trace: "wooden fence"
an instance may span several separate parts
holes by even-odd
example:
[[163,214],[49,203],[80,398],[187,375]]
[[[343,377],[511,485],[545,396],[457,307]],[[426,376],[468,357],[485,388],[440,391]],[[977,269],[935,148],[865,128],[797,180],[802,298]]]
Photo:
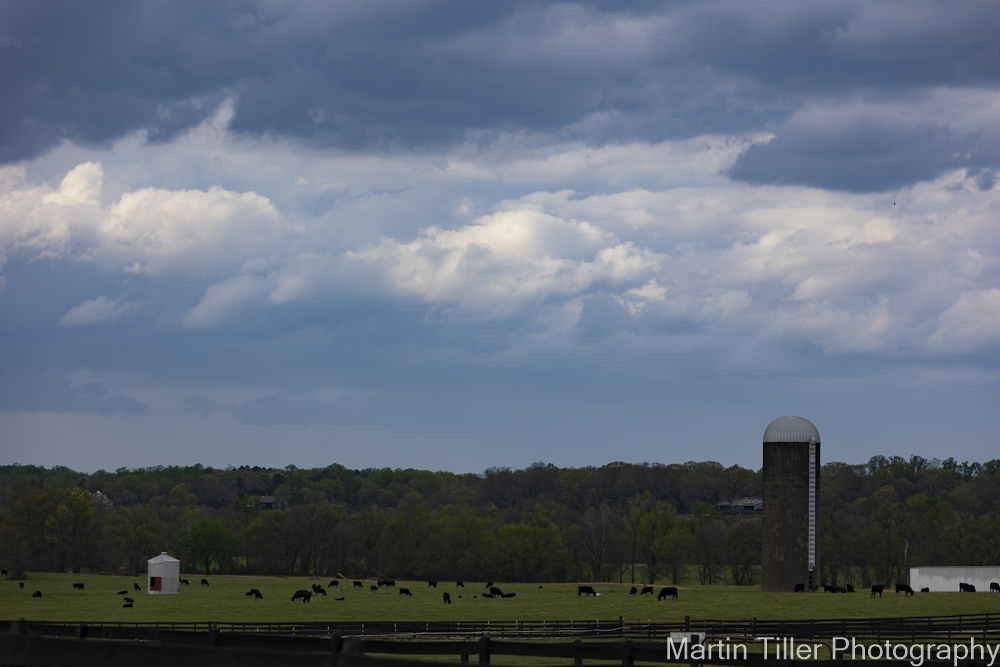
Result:
[[[333,666],[338,667],[442,667],[468,663],[473,656],[480,665],[490,665],[495,656],[517,656],[563,661],[557,664],[611,663],[631,667],[637,663],[658,664],[694,663],[678,659],[677,646],[665,641],[670,632],[704,632],[711,641],[754,643],[757,637],[794,637],[802,643],[827,646],[823,656],[831,656],[828,638],[851,637],[876,642],[885,638],[903,642],[963,643],[972,640],[1000,644],[1000,615],[978,615],[916,618],[797,621],[732,621],[629,619],[594,621],[487,623],[312,623],[307,624],[113,623],[0,622],[0,666],[35,667],[69,665],[76,667],[140,664],[144,667],[176,666],[195,667]],[[780,660],[755,652],[733,660],[719,653],[697,665],[768,667],[833,667],[885,667],[890,660]],[[496,639],[497,630],[534,641]],[[925,660],[922,667],[943,667],[953,663]],[[427,658],[447,656],[453,661],[445,664]],[[902,667],[911,664],[905,661],[893,663]],[[577,638],[566,642],[570,632]]]

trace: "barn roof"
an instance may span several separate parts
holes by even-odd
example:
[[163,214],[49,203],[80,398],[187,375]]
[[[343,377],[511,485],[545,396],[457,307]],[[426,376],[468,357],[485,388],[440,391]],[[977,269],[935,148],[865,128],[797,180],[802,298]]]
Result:
[[764,433],[763,443],[808,443],[813,437],[816,443],[820,443],[820,435],[818,429],[809,421],[800,417],[790,415],[776,419],[769,424]]

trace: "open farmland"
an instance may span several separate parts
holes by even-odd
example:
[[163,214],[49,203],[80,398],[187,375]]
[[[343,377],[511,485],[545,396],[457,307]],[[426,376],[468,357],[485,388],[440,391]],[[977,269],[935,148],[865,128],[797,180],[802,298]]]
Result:
[[[680,587],[678,600],[657,601],[653,596],[628,595],[629,584],[593,584],[600,597],[577,597],[575,584],[497,584],[506,593],[516,593],[514,598],[486,599],[479,597],[485,590],[483,582],[467,582],[464,589],[452,582],[440,582],[437,588],[429,587],[426,581],[398,581],[396,588],[386,587],[373,594],[367,581],[362,588],[341,585],[340,589],[328,589],[328,596],[315,596],[310,603],[290,602],[293,592],[320,582],[303,578],[212,576],[208,587],[199,585],[202,575],[182,575],[193,583],[181,587],[181,595],[150,595],[132,590],[134,581],[144,587],[144,578],[32,573],[21,591],[16,581],[0,580],[0,614],[6,620],[181,622],[426,621],[606,620],[621,617],[628,619],[662,619],[689,616],[693,619],[784,619],[928,616],[1000,612],[1000,594],[928,593],[906,598],[889,593],[873,600],[867,591],[853,594],[763,594],[758,587],[709,586]],[[136,601],[131,609],[122,608],[121,589]],[[262,591],[263,601],[243,595],[253,587]],[[399,587],[411,589],[413,597],[399,596]],[[442,592],[451,594],[452,605],[442,603]],[[72,590],[74,581],[86,584],[84,591]],[[34,590],[41,590],[42,598],[31,598]]]

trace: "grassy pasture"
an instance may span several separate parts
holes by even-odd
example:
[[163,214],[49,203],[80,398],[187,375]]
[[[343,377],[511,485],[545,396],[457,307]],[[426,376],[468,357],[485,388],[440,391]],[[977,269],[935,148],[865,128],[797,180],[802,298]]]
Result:
[[[341,585],[339,589],[328,589],[328,597],[314,596],[310,603],[290,602],[293,593],[314,583],[329,584],[300,577],[264,577],[212,576],[208,587],[199,585],[202,575],[183,575],[192,585],[182,586],[180,595],[147,595],[144,578],[32,573],[21,591],[16,581],[0,580],[0,618],[56,621],[267,622],[334,621],[402,621],[461,620],[478,621],[648,619],[684,618],[732,619],[759,618],[780,619],[924,616],[1000,612],[1000,594],[928,593],[906,598],[889,593],[871,600],[869,592],[850,594],[763,594],[758,587],[706,586],[679,587],[679,599],[659,601],[653,596],[628,595],[629,584],[592,584],[601,597],[577,597],[576,584],[497,584],[504,592],[517,594],[515,598],[493,599],[473,598],[485,592],[484,582],[466,582],[465,588],[457,588],[455,582],[440,582],[436,589],[428,586],[426,581],[404,582],[372,594],[367,581],[362,588]],[[124,609],[120,589],[136,600],[132,609]],[[252,587],[261,590],[263,601],[243,595]],[[451,594],[452,605],[443,605],[442,592]],[[399,596],[399,588],[409,588],[413,597]],[[74,581],[86,584],[83,591],[72,590]],[[42,598],[31,598],[34,590],[41,590]],[[139,583],[143,590],[134,592],[133,582]]]

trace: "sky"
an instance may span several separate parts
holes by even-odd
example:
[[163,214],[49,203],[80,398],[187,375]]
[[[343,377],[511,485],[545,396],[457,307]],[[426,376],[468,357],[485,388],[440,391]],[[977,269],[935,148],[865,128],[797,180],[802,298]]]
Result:
[[89,471],[166,465],[401,468],[472,472],[544,462],[567,468],[625,462],[711,461],[759,469],[763,431],[772,420],[790,413],[811,420],[821,433],[823,461],[865,462],[875,454],[986,461],[1000,454],[1000,4],[991,1],[852,1],[540,2],[245,0],[212,3],[190,0],[7,0],[0,5],[0,460]]

